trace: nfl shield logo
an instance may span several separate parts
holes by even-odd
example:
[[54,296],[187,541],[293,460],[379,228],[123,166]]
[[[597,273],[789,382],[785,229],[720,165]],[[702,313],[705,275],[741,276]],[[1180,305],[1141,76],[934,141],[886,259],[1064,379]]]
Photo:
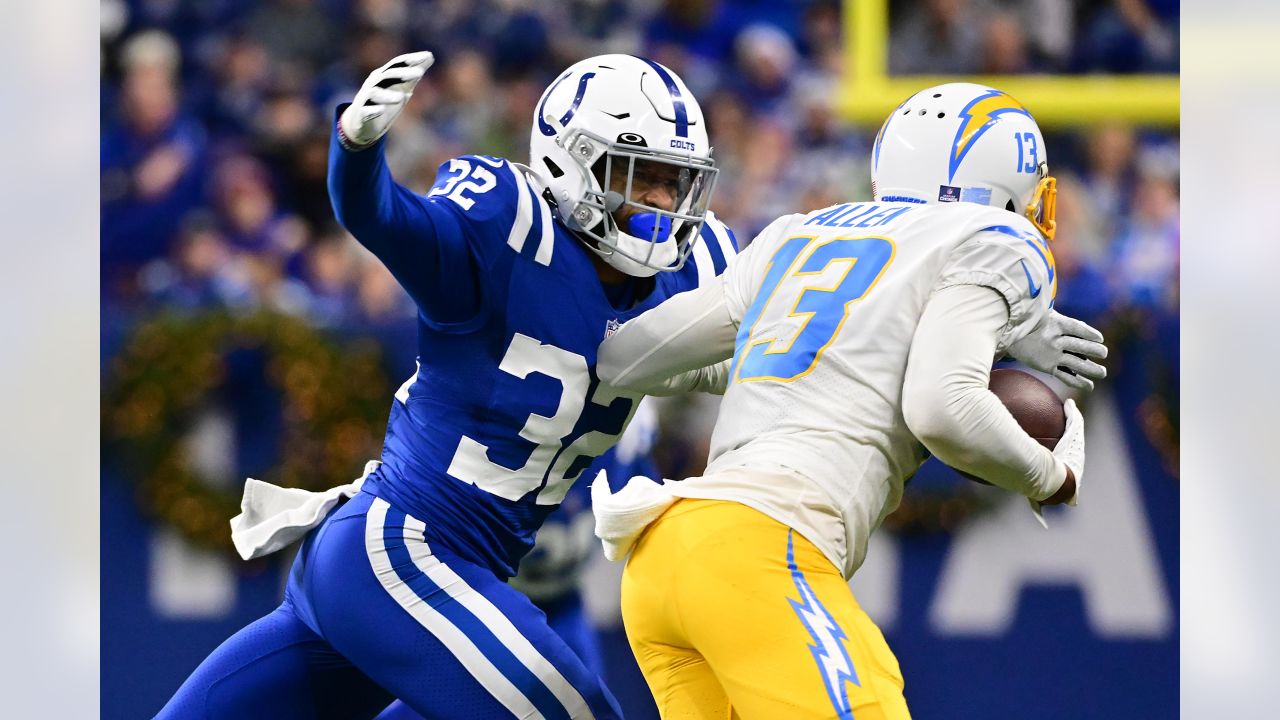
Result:
[[615,319],[611,319],[606,322],[605,333],[604,337],[607,339],[615,334],[620,327],[620,323]]
[[960,187],[941,185],[938,198],[939,202],[960,202],[961,192]]

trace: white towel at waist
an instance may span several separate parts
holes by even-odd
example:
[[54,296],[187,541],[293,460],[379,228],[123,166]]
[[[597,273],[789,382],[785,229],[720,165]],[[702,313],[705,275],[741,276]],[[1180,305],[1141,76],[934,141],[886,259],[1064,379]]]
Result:
[[314,492],[296,488],[285,488],[251,478],[247,479],[242,497],[240,514],[231,519],[232,541],[239,555],[245,560],[265,556],[285,547],[300,538],[323,521],[330,511],[343,499],[352,497],[358,492],[366,478],[380,465],[380,461],[369,461],[365,466],[363,475],[355,481],[320,492]]
[[592,485],[592,508],[595,518],[595,534],[602,541],[606,558],[611,561],[622,560],[629,554],[647,526],[659,517],[675,500],[668,485],[661,484],[642,476],[634,476],[616,493],[610,493],[606,472],[601,471]]

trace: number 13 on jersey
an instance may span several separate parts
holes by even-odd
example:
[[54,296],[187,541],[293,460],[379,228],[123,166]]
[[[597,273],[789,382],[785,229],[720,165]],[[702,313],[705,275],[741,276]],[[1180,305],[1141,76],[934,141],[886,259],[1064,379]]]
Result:
[[[772,257],[758,293],[745,314],[738,333],[731,376],[738,382],[769,380],[787,382],[797,379],[811,372],[840,331],[853,306],[871,291],[892,261],[896,247],[891,240],[882,237],[840,238],[820,241],[813,237],[801,236],[788,239]],[[787,311],[787,299],[793,300]]]

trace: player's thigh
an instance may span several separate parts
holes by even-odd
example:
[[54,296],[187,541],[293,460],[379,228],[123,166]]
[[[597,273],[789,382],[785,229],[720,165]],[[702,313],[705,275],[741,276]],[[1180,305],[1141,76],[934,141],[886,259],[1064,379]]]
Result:
[[663,720],[730,720],[729,698],[705,658],[695,650],[671,647],[660,643],[632,640],[631,648]]
[[[558,637],[564,640],[589,670],[599,676],[603,674],[603,662],[595,629],[590,626],[580,600],[573,599],[564,601],[549,609],[545,606],[541,606],[549,624]],[[374,720],[420,720],[422,716],[398,699]]]
[[581,598],[575,589],[573,598],[564,600],[550,607],[544,603],[538,604],[546,616],[548,623],[557,636],[563,639],[588,670],[599,676],[603,676],[605,667],[598,632],[591,624]]
[[680,577],[679,611],[694,646],[706,657],[729,697],[736,716],[751,720],[771,718],[832,718],[843,717],[900,719],[909,717],[903,697],[901,671],[881,632],[860,608],[841,574],[808,540],[783,525],[742,505],[721,512],[723,516],[737,515],[690,552]]
[[680,618],[674,611],[682,558],[688,547],[690,537],[681,518],[699,503],[692,501],[681,501],[654,523],[644,535],[624,568],[621,592],[622,614],[629,644],[664,720],[699,718],[714,720],[729,717],[728,697],[704,657],[692,647]]
[[208,656],[184,683],[156,717],[161,720],[195,719],[202,720],[239,720],[259,718],[277,720],[317,720],[370,716],[390,700],[391,696],[335,652],[297,618],[287,604],[236,633]]
[[487,571],[425,541],[425,525],[381,500],[362,493],[337,523],[332,523],[316,545],[303,583],[319,628],[334,647],[425,719],[462,718],[470,720],[540,714],[546,718],[619,717],[616,704],[601,682],[549,627],[544,616],[528,599]]

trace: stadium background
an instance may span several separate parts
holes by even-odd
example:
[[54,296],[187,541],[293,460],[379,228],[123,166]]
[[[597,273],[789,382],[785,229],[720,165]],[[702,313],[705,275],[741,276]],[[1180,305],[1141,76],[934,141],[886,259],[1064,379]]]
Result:
[[[562,3],[374,0],[109,0],[102,3],[102,357],[103,377],[102,578],[102,712],[108,718],[148,717],[217,642],[276,604],[283,560],[239,563],[225,549],[225,517],[244,475],[317,484],[348,479],[376,449],[392,389],[412,371],[413,309],[387,273],[334,224],[323,182],[332,106],[350,98],[368,71],[401,51],[432,48],[439,59],[390,136],[391,165],[403,183],[422,191],[443,159],[473,151],[524,159],[533,104],[558,69],[584,56],[609,50],[645,54],[676,68],[703,102],[722,173],[712,206],[745,240],[777,214],[868,195],[867,154],[879,119],[927,76],[1005,75],[1046,128],[1052,170],[1060,177],[1059,308],[1103,328],[1113,351],[1110,379],[1088,401],[1090,456],[1084,508],[1053,516],[1045,533],[1014,503],[927,466],[875,544],[853,587],[902,660],[909,702],[919,718],[1163,718],[1177,712],[1178,290],[1177,2],[1152,0],[999,2],[978,0],[836,3],[582,0]],[[587,596],[609,653],[610,683],[635,717],[651,716],[616,620],[616,567],[600,563],[589,574]],[[698,471],[715,404],[699,400],[663,403],[659,462],[668,477]]]

